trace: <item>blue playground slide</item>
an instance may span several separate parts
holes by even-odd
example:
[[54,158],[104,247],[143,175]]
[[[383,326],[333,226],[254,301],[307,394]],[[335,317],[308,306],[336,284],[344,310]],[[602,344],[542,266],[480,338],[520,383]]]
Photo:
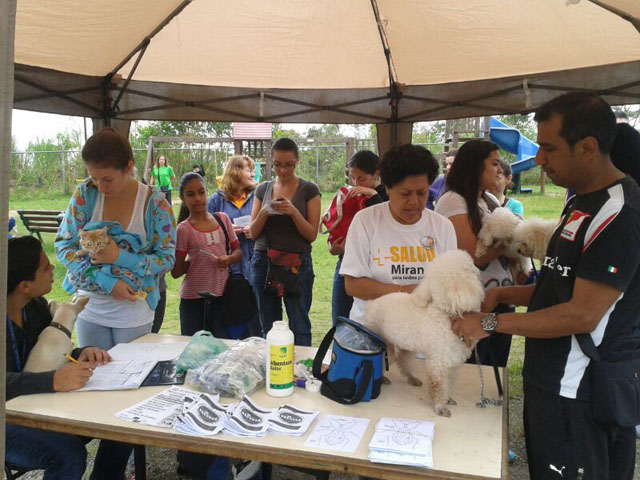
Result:
[[505,124],[493,117],[490,117],[490,139],[501,148],[516,155],[517,159],[511,166],[517,191],[521,191],[520,186],[520,174],[536,166],[535,160],[535,156],[539,147],[536,143],[530,140],[526,137],[518,130]]

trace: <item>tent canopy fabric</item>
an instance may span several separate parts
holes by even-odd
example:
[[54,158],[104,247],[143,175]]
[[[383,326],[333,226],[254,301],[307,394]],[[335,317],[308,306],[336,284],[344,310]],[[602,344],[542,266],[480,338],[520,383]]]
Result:
[[409,122],[504,113],[527,112],[561,92],[577,88],[601,93],[610,104],[640,103],[640,2],[633,0],[461,0],[442,2],[435,0],[295,0],[233,0],[111,0],[32,0],[18,3],[15,45],[15,108],[102,118],[234,121],[361,123]]

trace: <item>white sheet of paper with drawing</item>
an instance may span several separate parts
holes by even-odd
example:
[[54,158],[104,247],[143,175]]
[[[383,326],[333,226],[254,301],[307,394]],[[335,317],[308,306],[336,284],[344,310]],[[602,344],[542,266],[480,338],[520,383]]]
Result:
[[148,361],[160,361],[171,360],[177,358],[187,346],[188,342],[182,342],[180,343],[120,343],[111,348],[108,352],[114,360],[124,361],[125,360]]
[[420,466],[425,467],[433,467],[432,443],[433,441],[435,424],[430,421],[422,421],[414,419],[407,419],[383,417],[376,423],[374,434],[369,444],[369,459],[373,462]]
[[305,443],[305,447],[311,447],[319,449],[344,451],[350,453],[355,452],[365,433],[370,420],[365,418],[352,417],[332,415],[323,415]]
[[180,387],[173,386],[149,398],[115,414],[118,418],[137,423],[167,428],[171,428],[174,422],[174,419],[182,410],[185,397],[194,398],[198,397],[200,393]]
[[134,389],[139,387],[153,368],[157,362],[155,360],[146,362],[132,361],[112,361],[104,365],[97,366],[89,380],[79,391],[102,390],[115,390]]

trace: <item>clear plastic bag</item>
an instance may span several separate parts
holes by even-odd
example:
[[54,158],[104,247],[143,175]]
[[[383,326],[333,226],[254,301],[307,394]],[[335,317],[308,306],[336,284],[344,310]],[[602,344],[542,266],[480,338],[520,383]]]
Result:
[[198,369],[190,371],[185,380],[185,384],[195,386],[208,393],[218,393],[223,396],[239,398],[264,384],[266,372],[266,340],[258,337],[252,337],[234,345],[214,358],[208,361]]
[[380,345],[368,334],[355,328],[348,324],[343,322],[339,322],[336,328],[334,339],[341,347],[354,352],[361,353],[379,353],[381,349]]
[[206,361],[227,350],[228,348],[224,341],[216,338],[208,331],[202,330],[195,333],[187,346],[183,352],[179,357],[177,363],[177,372],[182,373],[199,367],[205,363]]

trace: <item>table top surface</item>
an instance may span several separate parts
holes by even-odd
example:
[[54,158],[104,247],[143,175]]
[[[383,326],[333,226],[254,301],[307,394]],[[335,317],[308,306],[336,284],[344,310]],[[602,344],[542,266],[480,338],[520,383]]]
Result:
[[[166,386],[140,388],[135,390],[75,392],[27,395],[15,398],[6,403],[7,422],[38,428],[119,440],[152,446],[173,448],[266,461],[276,463],[375,476],[379,478],[432,478],[453,479],[472,478],[485,479],[508,478],[507,449],[507,405],[482,408],[476,406],[480,393],[480,375],[477,365],[462,365],[453,395],[458,404],[450,407],[451,418],[437,416],[434,412],[426,388],[410,386],[393,365],[387,374],[392,384],[382,386],[381,396],[374,400],[353,405],[341,405],[321,395],[296,387],[293,395],[282,398],[269,397],[263,387],[249,394],[258,406],[275,407],[286,403],[304,410],[317,410],[324,414],[369,418],[370,422],[362,441],[354,453],[312,449],[304,446],[307,437],[315,426],[315,421],[303,437],[269,434],[262,438],[241,438],[222,433],[212,437],[197,437],[177,433],[171,430],[128,422],[115,417],[115,413],[133,405],[167,388]],[[371,463],[367,458],[368,446],[376,423],[382,417],[389,417],[433,421],[435,425],[433,448],[434,469],[428,469]],[[483,366],[484,388],[486,397],[497,398],[497,390],[492,369]],[[140,342],[167,342],[186,341],[188,337],[150,334],[136,340]],[[313,358],[316,348],[295,346],[295,360]],[[424,361],[415,359],[415,375],[424,380]],[[232,403],[233,399],[222,398],[222,403]]]

